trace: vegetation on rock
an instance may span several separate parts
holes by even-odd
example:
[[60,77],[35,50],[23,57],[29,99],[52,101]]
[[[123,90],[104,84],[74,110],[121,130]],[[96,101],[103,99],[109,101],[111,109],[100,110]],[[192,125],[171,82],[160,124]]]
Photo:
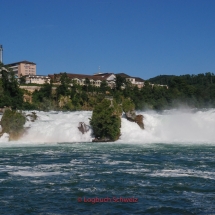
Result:
[[10,136],[10,140],[14,140],[19,138],[23,133],[24,131],[24,127],[23,127],[26,121],[26,117],[20,112],[14,110],[6,109],[4,112],[4,113],[1,120],[2,134],[4,133],[8,133]]
[[135,104],[131,101],[132,100],[127,98],[123,100],[122,105],[123,111],[126,112],[135,110]]
[[123,103],[122,101],[122,106],[123,110],[125,113],[125,115],[127,119],[128,120],[132,122],[136,122],[142,130],[143,129],[144,129],[143,119],[143,115],[136,115],[135,108],[135,104],[129,99],[124,99]]
[[118,139],[120,135],[121,119],[122,110],[120,105],[115,102],[117,101],[113,100],[105,99],[102,102],[96,105],[93,111],[92,118],[90,121],[90,123],[92,127],[94,136],[95,136],[95,140],[102,141],[114,141]]

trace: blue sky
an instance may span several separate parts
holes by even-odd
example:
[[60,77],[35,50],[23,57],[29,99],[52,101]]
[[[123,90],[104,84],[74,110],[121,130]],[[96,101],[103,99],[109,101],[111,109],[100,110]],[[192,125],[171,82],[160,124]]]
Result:
[[86,74],[92,74],[98,72],[99,68],[101,72],[111,72],[118,73],[123,72],[132,76],[138,76],[145,79],[164,74],[173,74],[177,75],[188,74],[195,74],[209,72],[215,73],[215,0],[0,0],[0,6],[1,10],[0,17],[1,22],[0,41],[4,49],[4,64],[25,60],[37,63],[37,74],[50,74],[62,72]]

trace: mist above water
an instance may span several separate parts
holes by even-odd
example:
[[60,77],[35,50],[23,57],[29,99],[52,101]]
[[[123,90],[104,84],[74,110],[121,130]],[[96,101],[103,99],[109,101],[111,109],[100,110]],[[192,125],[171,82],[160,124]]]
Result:
[[[185,110],[177,110],[165,111],[161,113],[153,112],[139,112],[138,114],[144,114],[144,121],[145,129],[143,130],[135,123],[130,122],[123,118],[122,117],[121,136],[117,142],[128,143],[215,143],[215,109],[212,109],[203,111]],[[78,130],[78,126],[79,122],[83,122],[89,125],[89,118],[91,118],[92,112],[88,111],[77,111],[75,112],[36,112],[39,118],[34,122],[27,121],[24,127],[27,127],[27,132],[18,142],[22,143],[25,142],[40,143],[73,142],[91,142],[93,138],[91,128],[87,133],[83,134]],[[8,135],[5,134],[0,138],[0,142],[8,142]]]

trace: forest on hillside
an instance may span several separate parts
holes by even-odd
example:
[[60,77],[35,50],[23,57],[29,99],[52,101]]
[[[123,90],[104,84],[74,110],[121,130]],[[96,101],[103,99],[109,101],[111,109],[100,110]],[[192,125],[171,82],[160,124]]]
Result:
[[215,75],[212,73],[208,72],[204,74],[203,73],[195,75],[193,73],[192,75],[188,74],[179,76],[165,75],[158,76],[150,79],[148,81],[155,84],[159,84],[168,85],[169,89],[168,96],[166,97],[167,103],[167,107],[174,107],[180,105],[185,105],[191,107],[202,108],[206,108],[215,107]]

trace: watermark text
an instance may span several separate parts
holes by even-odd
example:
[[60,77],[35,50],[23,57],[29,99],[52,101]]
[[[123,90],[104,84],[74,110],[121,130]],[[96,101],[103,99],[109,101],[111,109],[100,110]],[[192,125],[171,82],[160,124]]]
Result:
[[99,203],[106,203],[110,202],[119,203],[136,203],[138,202],[138,198],[132,197],[103,197],[105,198],[97,197],[78,197],[77,200],[80,203],[90,203],[94,204]]

